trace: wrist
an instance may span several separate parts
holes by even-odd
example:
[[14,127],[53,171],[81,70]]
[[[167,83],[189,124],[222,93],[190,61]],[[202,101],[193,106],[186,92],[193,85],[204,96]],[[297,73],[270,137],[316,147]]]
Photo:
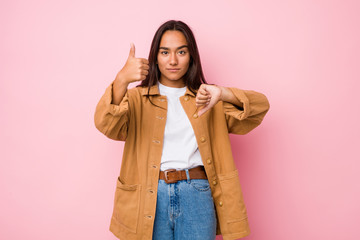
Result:
[[220,100],[222,101],[226,101],[226,96],[225,98],[226,92],[226,88],[222,86],[218,86],[220,90],[221,94],[220,95]]
[[119,73],[116,77],[114,83],[115,81],[116,85],[122,86],[126,86],[126,88],[129,84],[131,82],[125,79],[127,78],[125,78],[120,74]]

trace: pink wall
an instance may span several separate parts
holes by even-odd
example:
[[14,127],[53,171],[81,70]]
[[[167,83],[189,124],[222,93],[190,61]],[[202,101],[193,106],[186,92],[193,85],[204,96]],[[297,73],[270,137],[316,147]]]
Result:
[[150,1],[56,1],[12,1],[0,2],[0,63],[1,157],[0,174],[0,239],[61,240],[65,239],[112,240],[116,239],[108,230],[111,214],[116,181],[120,168],[123,143],[110,140],[97,131],[93,122],[93,115],[97,101],[126,61],[131,41],[136,44],[136,57],[147,57],[151,41],[156,29],[165,21],[171,19],[183,20],[191,26],[197,39],[206,78],[210,83],[260,91],[268,96],[271,108],[262,125],[246,136],[230,135],[249,216],[252,234],[244,239],[251,240],[303,240],[307,239],[348,240],[360,239],[359,228],[360,217],[359,108],[360,4],[356,1],[315,0],[297,1],[218,1],[212,4],[205,0],[173,2],[164,0]]

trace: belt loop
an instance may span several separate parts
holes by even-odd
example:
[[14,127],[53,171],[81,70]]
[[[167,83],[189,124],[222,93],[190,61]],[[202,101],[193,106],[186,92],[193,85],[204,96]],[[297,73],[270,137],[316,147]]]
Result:
[[189,172],[188,168],[185,169],[187,178],[187,183],[190,183],[190,179]]

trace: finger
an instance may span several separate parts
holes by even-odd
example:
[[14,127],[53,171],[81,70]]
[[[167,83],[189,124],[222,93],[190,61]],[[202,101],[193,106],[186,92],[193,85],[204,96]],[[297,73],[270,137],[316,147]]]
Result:
[[199,88],[200,89],[201,89],[205,88],[206,84],[201,84]]
[[194,102],[199,103],[206,103],[210,101],[206,99],[202,100],[196,99],[196,101]]
[[129,54],[129,58],[135,58],[135,45],[132,43],[131,42],[131,46]]
[[207,85],[206,84],[202,84],[202,90],[206,92],[207,92]]
[[199,117],[203,114],[209,109],[209,105],[207,105],[205,106],[198,111],[198,115]]
[[206,93],[208,92],[203,89],[200,89],[199,92],[204,95],[208,94]]
[[207,99],[199,100],[201,99],[196,99],[195,103],[196,101],[196,104],[206,104],[210,103],[211,99]]
[[196,98],[203,99],[210,99],[211,97],[211,95],[209,94],[204,94],[198,93],[198,96],[197,94]]
[[216,99],[212,99],[213,101],[208,102],[205,104],[204,104],[202,109],[198,112],[198,116],[200,116],[210,109],[215,105],[216,101]]
[[198,103],[197,101],[196,106],[197,107],[203,107],[207,105],[207,103],[206,102]]
[[148,75],[149,72],[146,70],[141,70],[141,74],[144,75]]
[[148,64],[142,64],[140,68],[142,69],[149,70],[149,68],[150,68]]
[[198,95],[196,99],[199,100],[208,100],[209,98],[209,96],[202,95]]
[[209,94],[205,92],[199,91],[198,90],[196,98],[200,98],[204,99],[209,97]]
[[208,105],[208,103],[203,103],[205,104],[196,104],[196,107],[199,107],[204,106],[204,107]]
[[140,78],[141,81],[146,79],[147,76],[145,75],[141,75],[141,80]]
[[138,58],[140,59],[142,63],[147,64],[149,64],[149,61],[145,58]]

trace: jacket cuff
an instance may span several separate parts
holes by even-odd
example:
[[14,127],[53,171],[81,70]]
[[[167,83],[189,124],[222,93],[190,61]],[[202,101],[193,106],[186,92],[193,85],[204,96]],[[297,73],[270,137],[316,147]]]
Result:
[[129,108],[128,103],[128,97],[127,90],[122,100],[119,105],[113,104],[111,103],[113,99],[113,83],[115,82],[112,82],[107,88],[105,91],[104,98],[105,104],[106,102],[108,112],[112,115],[115,116],[120,116],[127,111],[128,111]]
[[249,100],[244,91],[245,90],[240,90],[242,89],[228,87],[228,88],[234,95],[243,105],[242,107],[236,105],[228,102],[223,102],[224,110],[225,114],[237,119],[242,120],[248,117],[250,113]]

